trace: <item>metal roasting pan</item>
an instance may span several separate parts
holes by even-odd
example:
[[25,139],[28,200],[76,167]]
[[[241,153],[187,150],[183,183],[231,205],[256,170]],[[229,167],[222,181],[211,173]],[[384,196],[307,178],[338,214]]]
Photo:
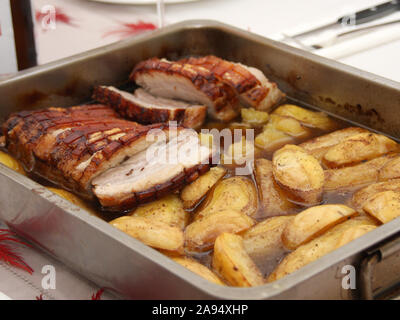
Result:
[[[342,299],[371,298],[382,295],[400,281],[400,218],[388,223],[276,282],[253,288],[234,288],[215,285],[180,266],[165,256],[56,195],[34,181],[0,165],[0,218],[18,233],[42,249],[100,286],[113,289],[117,295],[127,298],[140,299]],[[13,78],[0,82],[0,123],[14,111],[55,106],[69,106],[89,101],[93,85],[113,84],[117,86],[125,84],[130,71],[137,62],[155,56],[175,59],[183,56],[212,54],[259,68],[293,99],[400,139],[400,84],[380,77],[247,32],[214,21],[200,20],[179,23],[151,33],[87,52],[26,71]],[[355,265],[357,277],[356,289],[343,289],[343,265]]]

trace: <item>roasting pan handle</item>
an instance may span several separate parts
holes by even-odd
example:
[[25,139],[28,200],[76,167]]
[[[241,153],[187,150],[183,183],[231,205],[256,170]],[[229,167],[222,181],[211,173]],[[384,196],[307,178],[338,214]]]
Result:
[[367,252],[367,256],[362,259],[360,266],[359,278],[361,298],[369,300],[390,298],[400,294],[400,234],[397,234],[395,237]]

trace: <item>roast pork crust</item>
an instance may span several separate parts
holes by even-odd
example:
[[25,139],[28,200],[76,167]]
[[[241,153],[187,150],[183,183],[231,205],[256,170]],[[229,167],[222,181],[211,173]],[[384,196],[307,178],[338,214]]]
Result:
[[207,105],[209,115],[216,119],[224,121],[230,121],[238,115],[238,99],[234,88],[227,83],[216,74],[203,67],[184,63],[173,62],[163,59],[153,58],[148,60],[143,61],[136,65],[131,74],[130,79],[154,95],[166,98],[175,99],[200,103]]
[[113,87],[99,86],[93,90],[93,99],[94,99],[111,107],[119,113],[123,118],[143,124],[149,124],[166,122],[171,121],[177,121],[178,124],[188,128],[200,128],[204,122],[207,114],[207,107],[203,105],[192,105],[184,102],[163,98],[158,98],[153,96],[142,89],[137,89],[134,94],[119,90]]
[[192,57],[179,60],[178,63],[195,65],[205,68],[218,77],[225,81],[234,88],[239,97],[241,103],[247,107],[251,107],[262,110],[269,110],[276,104],[286,96],[281,92],[275,83],[268,80],[260,70],[242,65],[242,64],[224,60],[215,56],[209,55],[210,56],[198,57]]
[[51,108],[43,110],[15,113],[3,124],[3,131],[6,138],[6,146],[10,153],[21,161],[26,169],[87,198],[92,198],[90,182],[94,177],[111,167],[117,165],[127,157],[131,156],[147,148],[146,135],[151,129],[158,128],[165,130],[167,125],[160,124],[149,126],[143,126],[136,123],[120,119],[114,110],[104,105],[90,105],[68,108]]
[[[211,150],[202,148],[202,158],[197,160],[190,155],[188,160],[171,166],[160,162],[166,169],[171,168],[175,170],[160,170],[157,163],[148,169],[145,162],[142,167],[144,172],[160,171],[152,178],[141,174],[142,170],[137,171],[134,182],[125,183],[129,175],[119,174],[120,180],[114,178],[114,174],[132,164],[136,165],[135,161],[145,154],[150,145],[158,145],[157,139],[164,136],[169,137],[176,135],[183,131],[198,135],[192,130],[165,124],[141,125],[135,122],[120,119],[116,112],[109,107],[102,105],[88,105],[68,108],[51,108],[42,110],[14,113],[3,125],[6,147],[12,155],[21,161],[27,170],[88,199],[97,199],[106,211],[122,211],[130,209],[139,204],[151,201],[180,188],[194,180],[209,169]],[[102,176],[110,178],[104,185]],[[98,189],[98,193],[93,193],[94,188]],[[98,181],[97,185],[93,184],[94,180]]]

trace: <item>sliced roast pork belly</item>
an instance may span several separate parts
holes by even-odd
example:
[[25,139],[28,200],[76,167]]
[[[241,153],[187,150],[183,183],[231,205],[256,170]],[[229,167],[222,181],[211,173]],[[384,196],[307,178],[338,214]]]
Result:
[[[52,108],[36,111],[21,112],[11,115],[3,126],[3,132],[6,139],[6,146],[10,153],[21,161],[26,169],[48,180],[89,199],[95,198],[92,191],[92,180],[111,169],[115,168],[144,151],[164,137],[176,136],[180,132],[184,130],[194,131],[180,127],[171,127],[166,124],[158,124],[145,126],[134,122],[120,119],[115,111],[105,105],[91,105],[67,108]],[[208,164],[198,163],[185,167],[184,180],[180,180],[182,175],[176,175],[172,171],[170,177],[170,183],[160,187],[156,182],[152,187],[151,183],[147,184],[154,197],[166,191],[174,190],[183,184],[197,178],[200,172],[208,169]],[[114,198],[112,204],[112,210],[125,209],[136,204],[151,200],[149,195],[148,198],[137,196],[133,190],[130,197]],[[153,192],[153,187],[157,186],[157,192]],[[103,206],[108,210],[106,201]],[[149,191],[142,189],[143,194]]]
[[140,62],[135,68],[130,75],[130,79],[135,82],[153,95],[170,99],[176,99],[203,104],[208,107],[208,113],[212,118],[224,121],[230,121],[238,115],[238,99],[235,89],[214,73],[204,67],[189,64],[173,62],[163,59],[154,58]]
[[120,115],[126,119],[138,122],[142,124],[148,124],[172,121],[177,121],[178,124],[188,128],[198,128],[204,123],[207,113],[207,107],[203,105],[197,105],[191,104],[181,101],[157,97],[152,95],[140,88],[135,90],[134,94],[124,91],[119,90],[113,87],[100,86],[94,88],[93,99],[110,106],[117,111]]
[[152,145],[148,149],[137,154],[117,167],[110,169],[93,180],[93,191],[102,205],[110,209],[130,208],[138,203],[142,203],[155,198],[159,198],[169,192],[176,190],[193,181],[200,175],[208,170],[212,154],[210,148],[200,145],[197,133],[193,130],[189,129],[178,131],[177,136],[170,138],[169,141],[160,141]]
[[283,99],[285,95],[279,89],[276,83],[269,81],[261,71],[255,68],[246,66],[242,64],[228,61],[209,55],[211,56],[199,57],[192,57],[180,60],[177,62],[184,64],[189,64],[204,67],[231,85],[236,91],[242,104],[247,107],[252,107],[261,110],[268,110],[273,106]]

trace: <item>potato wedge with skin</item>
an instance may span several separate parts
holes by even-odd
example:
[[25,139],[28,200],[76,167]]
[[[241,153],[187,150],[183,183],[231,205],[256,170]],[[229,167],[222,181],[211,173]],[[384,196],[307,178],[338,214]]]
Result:
[[269,114],[267,112],[255,110],[254,108],[242,108],[241,111],[241,115],[242,119],[244,122],[254,126],[261,126],[267,122],[269,118]]
[[131,216],[124,216],[109,222],[111,225],[137,239],[149,246],[154,248],[183,253],[184,237],[183,231],[178,227],[169,225],[165,223],[147,217]]
[[391,179],[400,178],[400,156],[396,156],[392,160],[388,162],[381,168],[379,172],[378,179],[380,181],[385,181]]
[[386,181],[375,183],[361,189],[354,193],[348,205],[352,207],[357,211],[361,212],[363,211],[363,207],[367,200],[377,193],[385,191],[389,191],[400,192],[400,179],[394,179]]
[[212,265],[213,269],[225,280],[231,285],[242,287],[248,287],[261,285],[265,284],[262,274],[255,264],[246,252],[244,247],[242,238],[240,236],[228,233],[223,233],[215,241]]
[[339,130],[311,139],[298,145],[316,158],[321,161],[326,152],[332,147],[336,145],[345,139],[352,136],[362,133],[369,132],[368,130],[362,128],[356,127],[351,127]]
[[360,163],[361,161],[368,160],[381,156],[388,153],[398,151],[399,147],[397,143],[385,136],[369,132],[367,133],[362,133],[348,138],[329,149],[323,157],[323,163],[329,168],[336,168]]
[[325,176],[324,191],[340,190],[353,188],[355,186],[370,183],[377,182],[380,173],[383,168],[395,158],[399,158],[397,154],[389,154],[353,166],[336,169],[324,170]]
[[195,220],[208,215],[220,211],[228,210],[237,211],[252,217],[256,214],[258,206],[258,201],[256,188],[251,180],[242,176],[234,176],[220,181],[205,200],[203,205],[195,216]]
[[254,144],[254,143],[248,140],[244,137],[242,137],[241,141],[236,142],[231,144],[226,152],[221,155],[221,164],[228,167],[233,166],[232,167],[245,165],[249,161],[251,161],[259,155],[261,150],[258,149]]
[[400,193],[392,191],[383,191],[372,196],[365,202],[363,206],[363,210],[381,222],[386,223],[400,216]]
[[272,162],[266,159],[257,159],[254,164],[254,174],[255,178],[258,188],[260,201],[261,203],[262,209],[257,212],[256,218],[263,218],[271,216],[278,215],[288,214],[296,211],[297,206],[293,203],[288,200],[286,195],[282,189],[277,185],[274,179],[273,174]]
[[0,151],[0,163],[1,163],[13,170],[23,175],[26,175],[26,173],[19,161],[14,158],[8,154],[2,151]]
[[289,104],[285,104],[277,108],[272,114],[283,116],[291,117],[297,120],[310,127],[328,131],[334,129],[336,126],[336,122],[332,119],[326,114],[322,112],[318,112],[309,110],[298,106]]
[[264,128],[262,132],[256,136],[255,141],[255,145],[260,148],[268,152],[274,151],[286,144],[290,143],[294,143],[294,138],[289,135],[270,126]]
[[341,247],[354,240],[375,229],[376,229],[376,226],[370,225],[357,225],[359,226],[355,226],[351,227],[344,231],[338,240],[337,244],[337,248]]
[[180,197],[183,202],[183,207],[186,209],[190,209],[196,206],[200,201],[211,189],[227,172],[225,168],[217,166],[212,168],[206,173],[201,176],[193,182],[185,187],[181,192]]
[[283,231],[287,225],[295,216],[278,216],[276,217],[269,218],[261,222],[244,232],[242,235],[244,246],[246,251],[260,269],[267,273],[271,272],[274,265],[276,265],[276,261],[281,260],[288,251],[283,245],[281,237]]
[[193,259],[185,257],[173,257],[172,260],[176,262],[194,273],[211,282],[215,283],[219,285],[225,285],[214,272],[213,273],[210,269]]
[[293,250],[317,237],[338,224],[348,219],[352,216],[358,213],[353,209],[344,205],[336,204],[328,204],[326,205],[322,205],[309,208],[296,215],[293,220],[290,221],[285,228],[282,234],[282,241],[286,248]]
[[286,146],[278,150],[274,153],[272,161],[273,169],[273,174],[276,182],[285,190],[289,192],[293,196],[293,200],[309,204],[317,204],[321,202],[322,198],[322,192],[324,181],[324,172],[317,159],[307,153],[300,147],[293,145],[286,145]]
[[177,195],[170,195],[166,196],[161,199],[151,202],[139,207],[133,211],[131,215],[137,217],[147,217],[158,221],[163,222],[171,226],[175,226],[181,228],[181,229],[185,228],[189,221],[190,214],[184,210],[182,202]]
[[273,114],[270,118],[269,124],[267,125],[272,127],[277,130],[281,131],[291,136],[299,139],[303,139],[311,135],[311,131],[307,128],[302,125],[299,121],[293,118],[287,117],[282,116]]
[[291,273],[316,260],[338,248],[338,243],[344,232],[356,226],[365,225],[375,226],[370,218],[363,216],[358,216],[336,226],[319,237],[299,247],[294,251],[288,254],[268,277],[266,282],[272,282],[282,278]]
[[253,219],[243,213],[231,210],[225,210],[208,215],[197,220],[188,225],[185,231],[185,248],[190,252],[199,252],[206,251],[212,248],[217,237],[224,232],[237,233],[244,231],[252,227],[256,223]]

